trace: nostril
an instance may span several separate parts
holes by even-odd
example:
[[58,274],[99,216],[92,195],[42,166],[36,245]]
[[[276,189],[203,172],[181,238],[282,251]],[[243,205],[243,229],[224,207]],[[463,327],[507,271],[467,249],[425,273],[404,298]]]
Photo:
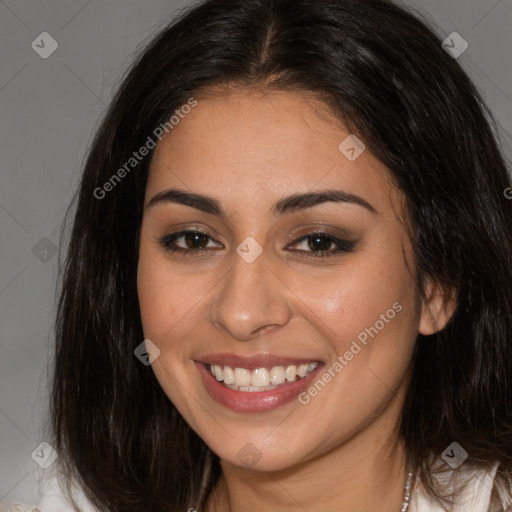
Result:
[[273,324],[269,325],[263,326],[255,330],[254,333],[256,335],[260,335],[265,334],[269,331],[278,327],[278,325],[276,324]]

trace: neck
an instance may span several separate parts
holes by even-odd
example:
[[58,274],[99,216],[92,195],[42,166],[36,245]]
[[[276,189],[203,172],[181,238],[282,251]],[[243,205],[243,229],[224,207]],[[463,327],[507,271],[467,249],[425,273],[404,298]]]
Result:
[[343,512],[364,512],[377,509],[382,512],[400,512],[402,504],[404,487],[407,478],[405,448],[397,436],[396,424],[381,417],[348,440],[329,452],[286,469],[277,471],[258,471],[239,467],[221,459],[222,474],[207,504],[206,512],[253,512],[259,510],[271,510],[275,512],[304,509],[313,512],[332,510]]

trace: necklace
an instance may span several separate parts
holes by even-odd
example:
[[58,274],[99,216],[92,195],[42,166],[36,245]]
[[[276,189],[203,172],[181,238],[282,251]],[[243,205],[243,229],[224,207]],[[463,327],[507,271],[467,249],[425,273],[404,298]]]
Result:
[[413,473],[409,472],[407,476],[407,479],[404,490],[404,494],[401,511],[399,512],[407,512],[409,506],[409,502],[411,493],[411,489],[413,477]]

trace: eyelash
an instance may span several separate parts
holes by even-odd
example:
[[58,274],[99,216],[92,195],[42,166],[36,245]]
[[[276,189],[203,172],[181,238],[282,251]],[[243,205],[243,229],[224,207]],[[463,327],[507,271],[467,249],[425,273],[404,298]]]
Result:
[[[322,258],[328,257],[342,253],[348,253],[353,251],[356,243],[342,239],[328,233],[317,231],[313,231],[302,236],[293,242],[294,245],[315,237],[321,238],[330,242],[336,246],[336,250],[322,251],[309,251],[299,250],[303,257]],[[172,253],[180,253],[184,255],[189,255],[194,252],[193,256],[202,255],[211,251],[205,248],[187,249],[181,247],[177,247],[175,243],[178,239],[188,234],[202,235],[213,241],[216,241],[206,233],[199,230],[186,230],[166,235],[159,239],[159,243],[163,248]]]

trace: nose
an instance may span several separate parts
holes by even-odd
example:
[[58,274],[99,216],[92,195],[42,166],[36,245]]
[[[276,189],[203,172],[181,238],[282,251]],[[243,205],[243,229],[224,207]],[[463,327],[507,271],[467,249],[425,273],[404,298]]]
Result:
[[291,293],[270,266],[264,252],[255,261],[248,263],[235,254],[233,267],[226,275],[218,287],[211,303],[209,312],[210,322],[215,326],[228,332],[232,338],[242,341],[247,341],[270,330],[285,326],[291,319],[291,309],[289,301]]

